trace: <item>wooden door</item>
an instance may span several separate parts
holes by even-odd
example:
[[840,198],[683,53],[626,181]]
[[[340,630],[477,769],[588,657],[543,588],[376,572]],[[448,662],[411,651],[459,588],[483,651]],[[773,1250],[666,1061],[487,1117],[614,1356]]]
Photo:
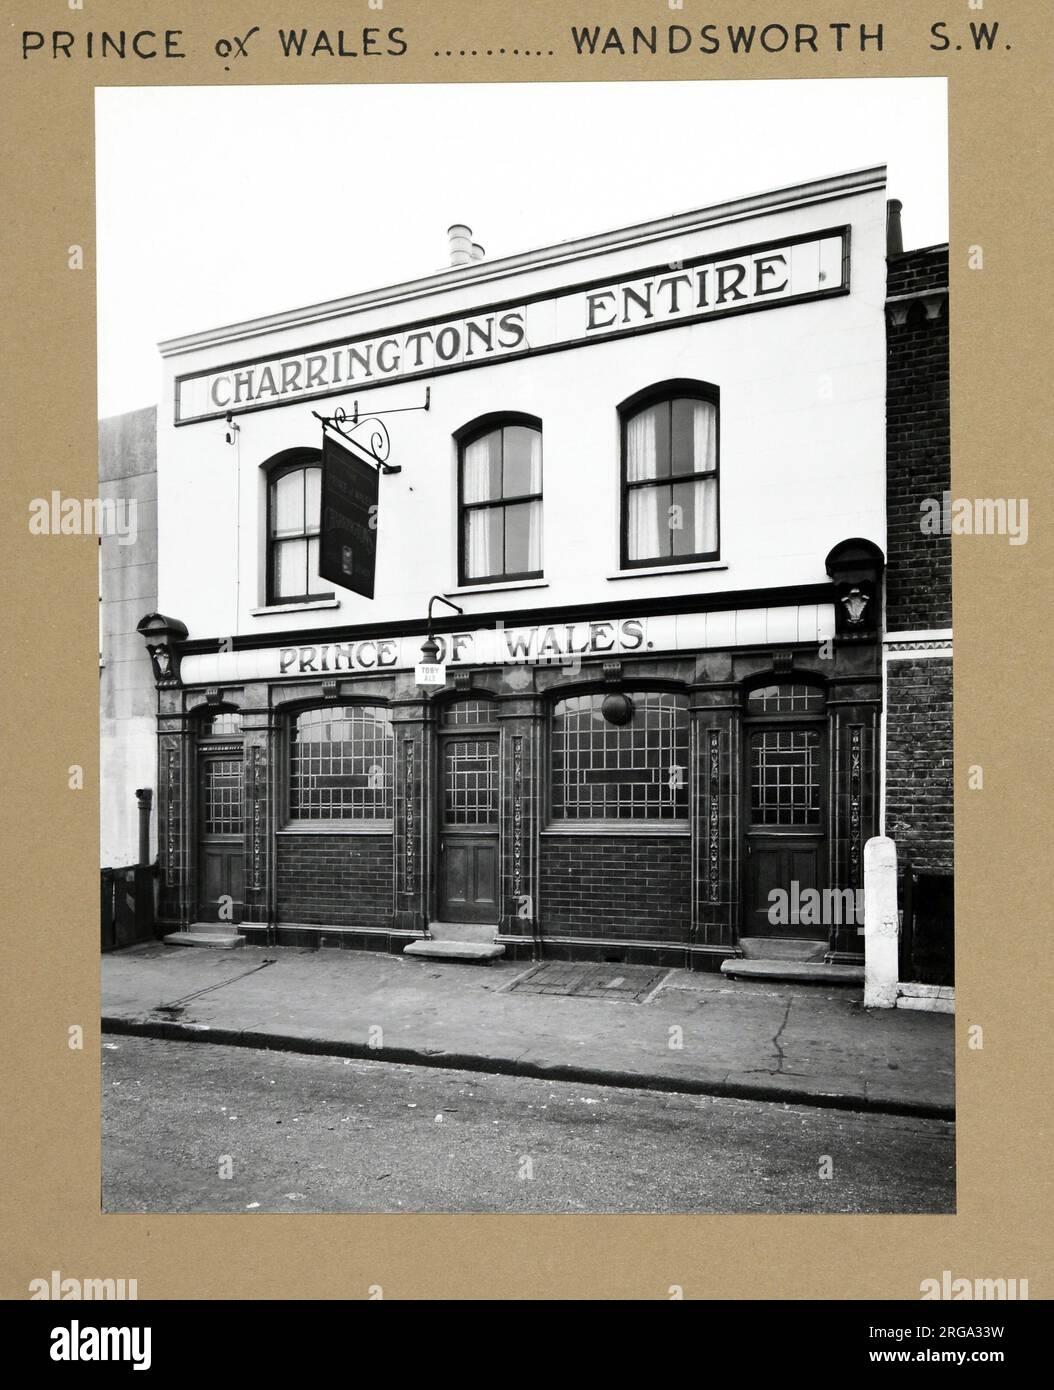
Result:
[[241,922],[244,894],[243,760],[241,752],[217,754],[202,752],[199,759],[198,920],[210,922]]
[[465,734],[442,736],[440,743],[438,878],[437,913],[441,922],[498,924],[499,842],[499,749],[498,736]]
[[744,935],[826,939],[828,934],[814,890],[823,890],[827,819],[824,792],[823,737],[820,725],[794,727],[785,723],[768,727],[747,727],[744,869]]

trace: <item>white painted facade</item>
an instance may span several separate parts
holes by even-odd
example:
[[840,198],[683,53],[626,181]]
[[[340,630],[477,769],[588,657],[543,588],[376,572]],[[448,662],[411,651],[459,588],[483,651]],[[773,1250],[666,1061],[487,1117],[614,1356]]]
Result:
[[[186,623],[190,640],[256,637],[422,619],[431,594],[446,593],[465,609],[466,632],[489,613],[550,608],[720,593],[825,582],[824,556],[846,537],[861,537],[884,549],[886,173],[879,167],[500,260],[459,266],[420,281],[164,343],[165,382],[158,426],[158,609]],[[475,368],[408,378],[238,414],[234,446],[226,444],[223,418],[174,424],[177,378],[306,351],[321,344],[376,338],[407,324],[456,321],[490,306],[559,296],[584,283],[623,282],[654,269],[762,245],[812,238],[849,227],[848,293],[678,323],[533,354],[521,352]],[[284,449],[321,446],[322,428],[312,411],[393,411],[422,404],[429,386],[430,409],[388,416],[396,475],[381,477],[376,595],[372,601],[338,587],[335,603],[266,606],[266,462]],[[673,378],[697,379],[720,390],[720,558],[711,563],[620,571],[620,403],[650,384]],[[494,411],[524,412],[543,423],[543,578],[497,585],[458,586],[457,430]],[[239,679],[239,671],[214,662],[197,673],[188,654],[184,681]],[[796,640],[767,633],[752,640]]]

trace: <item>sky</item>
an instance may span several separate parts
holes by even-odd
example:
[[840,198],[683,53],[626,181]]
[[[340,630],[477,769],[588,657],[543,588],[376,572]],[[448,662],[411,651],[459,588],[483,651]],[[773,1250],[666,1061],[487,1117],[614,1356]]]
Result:
[[159,340],[433,274],[448,264],[447,227],[463,221],[492,258],[876,163],[888,164],[888,195],[902,199],[905,248],[948,240],[947,97],[944,79],[821,80],[635,83],[449,84],[100,88],[96,92],[96,151],[99,414],[104,417],[158,402],[160,385]]

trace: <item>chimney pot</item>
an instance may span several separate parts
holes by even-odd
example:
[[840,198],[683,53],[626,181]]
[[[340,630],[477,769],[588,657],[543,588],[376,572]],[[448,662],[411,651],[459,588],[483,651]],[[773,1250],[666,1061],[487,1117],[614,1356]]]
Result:
[[473,242],[471,247],[472,259],[477,262],[482,261],[485,257],[485,250],[483,246],[477,243]]
[[452,267],[456,267],[468,264],[474,259],[472,248],[472,235],[471,230],[466,224],[452,224],[448,230],[450,263]]

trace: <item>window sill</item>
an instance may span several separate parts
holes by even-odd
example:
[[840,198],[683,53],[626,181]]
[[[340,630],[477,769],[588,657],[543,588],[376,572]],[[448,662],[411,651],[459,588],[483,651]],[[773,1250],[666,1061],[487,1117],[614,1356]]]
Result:
[[305,823],[303,825],[291,824],[279,828],[275,833],[280,836],[325,836],[340,835],[344,836],[367,835],[392,835],[394,825],[390,821],[359,825],[351,825],[345,822],[335,822],[331,824]]
[[671,837],[686,837],[690,835],[690,827],[682,822],[671,822],[663,824],[623,823],[600,823],[583,821],[573,825],[548,826],[540,831],[541,836],[592,836],[596,835],[626,837],[650,836]]
[[631,568],[606,577],[609,582],[659,576],[670,576],[707,571],[723,571],[729,568],[727,563],[719,561],[710,561],[671,566]]
[[543,578],[514,581],[504,581],[488,583],[473,584],[452,588],[444,592],[444,596],[466,596],[475,593],[488,593],[510,591],[525,589],[536,589],[549,587],[549,582]]
[[285,613],[327,609],[335,609],[341,607],[341,602],[338,598],[315,600],[285,604],[279,604],[257,607],[250,610],[251,616],[256,617],[268,616]]

